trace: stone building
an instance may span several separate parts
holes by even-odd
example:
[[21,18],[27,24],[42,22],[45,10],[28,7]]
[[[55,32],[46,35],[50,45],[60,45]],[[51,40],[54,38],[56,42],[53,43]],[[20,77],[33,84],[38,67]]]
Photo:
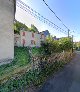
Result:
[[16,6],[16,0],[0,0],[0,63],[2,63],[6,61],[12,60],[14,57],[14,31],[13,26],[15,14]]
[[19,34],[14,34],[14,45],[20,47],[20,46],[23,47],[23,46],[26,47],[28,46],[33,47],[40,47],[41,45],[41,41],[44,41],[45,39],[45,38],[44,34],[37,32],[33,32],[21,30],[20,32],[20,36]]

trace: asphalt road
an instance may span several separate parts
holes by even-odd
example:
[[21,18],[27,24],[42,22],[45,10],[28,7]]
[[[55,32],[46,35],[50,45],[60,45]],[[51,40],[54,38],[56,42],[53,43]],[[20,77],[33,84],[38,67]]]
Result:
[[64,69],[63,69],[59,72],[57,72],[55,76],[53,76],[46,81],[43,85],[38,92],[80,92],[80,52],[75,52],[77,53],[75,57],[69,64],[64,67]]

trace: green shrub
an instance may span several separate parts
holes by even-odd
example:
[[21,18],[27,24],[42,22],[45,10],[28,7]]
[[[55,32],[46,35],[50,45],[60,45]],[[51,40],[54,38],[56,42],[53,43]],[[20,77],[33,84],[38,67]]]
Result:
[[7,82],[0,85],[0,92],[9,92],[17,90],[21,90],[24,86],[24,89],[27,85],[27,87],[32,84],[37,85],[35,86],[40,86],[46,79],[46,78],[52,74],[56,71],[60,69],[60,68],[64,66],[65,63],[61,62],[57,62],[57,60],[54,64],[48,65],[48,63],[42,71],[39,71],[39,69],[37,69],[33,71],[30,70],[29,72],[24,72],[26,73],[20,76],[18,76],[15,78],[9,79]]

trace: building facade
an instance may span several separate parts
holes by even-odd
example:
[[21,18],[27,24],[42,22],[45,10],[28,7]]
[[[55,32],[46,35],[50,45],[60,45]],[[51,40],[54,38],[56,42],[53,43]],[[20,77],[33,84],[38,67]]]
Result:
[[20,47],[19,46],[23,47],[24,46],[25,47],[29,46],[34,47],[40,47],[41,45],[41,41],[44,41],[45,39],[45,38],[44,34],[36,32],[32,32],[26,31],[21,30],[20,33],[20,35],[16,34],[15,33],[14,42],[15,46],[16,46]]
[[6,61],[10,59],[13,59],[14,57],[14,31],[13,27],[15,12],[16,4],[16,0],[0,0],[0,63],[4,61]]
[[43,33],[45,37],[49,37],[50,35],[49,31],[47,30],[41,32]]

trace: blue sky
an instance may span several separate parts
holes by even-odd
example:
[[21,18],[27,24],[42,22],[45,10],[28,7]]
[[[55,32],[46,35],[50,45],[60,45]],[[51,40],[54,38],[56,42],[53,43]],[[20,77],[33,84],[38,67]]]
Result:
[[[79,41],[80,39],[80,35],[79,37],[80,33],[80,30],[79,32],[80,28],[80,0],[45,0],[46,2],[57,15],[63,22],[63,23],[72,31],[70,32],[75,31],[75,34],[74,32],[72,33],[74,36],[74,41]],[[60,32],[59,32],[56,30],[52,28],[51,29],[48,25],[44,25],[46,24],[40,22],[39,20],[35,19],[30,15],[24,12],[24,11],[17,7],[16,19],[26,24],[26,25],[30,26],[30,24],[34,24],[39,30],[40,31],[42,31],[48,29],[52,35],[56,35],[57,37],[68,36],[64,34]],[[48,19],[59,26],[60,27],[67,31],[67,30],[62,24],[54,15],[47,7],[44,3],[43,0],[21,0],[24,2],[32,8],[38,12],[46,18]]]

